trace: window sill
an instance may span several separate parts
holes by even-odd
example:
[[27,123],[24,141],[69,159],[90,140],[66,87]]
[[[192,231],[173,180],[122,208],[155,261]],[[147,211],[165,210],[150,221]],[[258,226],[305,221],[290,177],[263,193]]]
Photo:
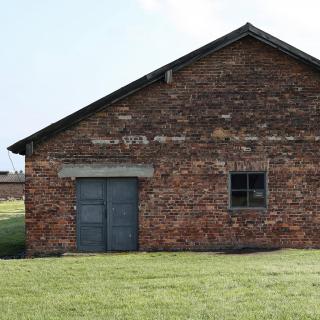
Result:
[[268,210],[268,208],[267,207],[261,208],[263,207],[255,207],[250,208],[228,208],[228,212],[232,214],[235,214],[240,213],[238,214],[249,212],[255,212],[263,214],[266,214]]

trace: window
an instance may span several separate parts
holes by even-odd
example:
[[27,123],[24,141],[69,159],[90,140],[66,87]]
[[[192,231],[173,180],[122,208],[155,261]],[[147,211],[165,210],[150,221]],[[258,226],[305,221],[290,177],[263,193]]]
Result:
[[230,172],[230,208],[266,208],[266,176],[264,172]]

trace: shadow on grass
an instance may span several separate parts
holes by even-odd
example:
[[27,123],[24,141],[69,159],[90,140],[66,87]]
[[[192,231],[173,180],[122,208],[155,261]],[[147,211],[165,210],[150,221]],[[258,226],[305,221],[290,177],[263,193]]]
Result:
[[0,258],[16,257],[17,258],[24,256],[25,244],[25,229],[24,214],[20,213],[0,213]]
[[278,251],[282,250],[280,249],[282,248],[239,248],[237,249],[228,249],[217,252],[217,254],[226,254],[224,255],[233,254],[239,255],[244,254],[251,254],[268,253]]

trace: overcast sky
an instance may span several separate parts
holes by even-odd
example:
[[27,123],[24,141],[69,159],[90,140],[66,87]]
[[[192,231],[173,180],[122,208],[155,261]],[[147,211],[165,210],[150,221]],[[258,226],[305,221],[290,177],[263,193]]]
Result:
[[[258,27],[320,59],[320,0],[299,1],[295,0],[167,0],[124,0],[118,1],[96,0],[0,0],[0,37],[1,41],[0,60],[0,170],[12,170],[6,148],[13,143],[52,123],[160,66],[169,62],[239,27],[249,21]],[[11,155],[17,169],[24,169],[24,157]]]

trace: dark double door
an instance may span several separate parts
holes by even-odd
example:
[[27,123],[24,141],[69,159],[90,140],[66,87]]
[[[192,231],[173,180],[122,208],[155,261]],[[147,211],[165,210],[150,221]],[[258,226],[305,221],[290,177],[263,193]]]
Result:
[[134,178],[85,178],[81,179],[77,179],[77,248],[81,251],[132,251],[137,250],[138,217],[137,216],[138,209],[137,200],[137,180]]

